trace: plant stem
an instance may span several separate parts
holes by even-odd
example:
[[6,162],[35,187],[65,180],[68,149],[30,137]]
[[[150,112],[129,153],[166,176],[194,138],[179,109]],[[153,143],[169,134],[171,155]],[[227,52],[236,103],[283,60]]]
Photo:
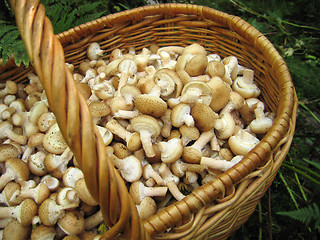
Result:
[[[296,172],[294,172],[294,175],[298,185],[300,191],[304,200],[307,201],[307,199],[304,191],[300,182],[300,180]],[[293,163],[290,154],[288,154],[288,156],[290,163]]]
[[258,239],[261,240],[262,240],[262,212],[261,203],[260,201],[258,205],[259,215],[259,224],[260,222],[259,227],[259,235]]
[[285,163],[283,163],[283,165],[292,170],[300,174],[311,181],[320,186],[320,181],[317,180],[310,176],[304,172],[296,168]]
[[282,172],[279,170],[279,175],[285,186],[293,202],[297,209],[299,209],[299,208],[298,204],[293,195],[292,191],[289,186],[284,177],[283,176]]
[[305,104],[300,101],[299,100],[299,105],[305,109],[320,125],[320,119],[308,108]]
[[288,162],[284,162],[284,165],[289,166],[290,166],[290,167],[295,169],[294,167],[301,169],[304,173],[309,173],[307,174],[305,175],[311,175],[315,176],[315,177],[320,179],[320,174],[306,167],[292,162],[293,163]]

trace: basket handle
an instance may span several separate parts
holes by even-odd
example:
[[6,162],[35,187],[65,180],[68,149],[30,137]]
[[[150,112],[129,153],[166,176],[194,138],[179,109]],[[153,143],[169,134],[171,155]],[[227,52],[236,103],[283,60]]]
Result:
[[125,185],[124,181],[115,169],[107,155],[102,139],[92,120],[91,113],[85,100],[78,91],[71,73],[65,64],[64,52],[61,44],[54,34],[53,28],[51,22],[45,15],[45,7],[36,0],[11,0],[10,3],[16,18],[16,22],[25,45],[30,60],[38,76],[44,87],[48,100],[50,108],[56,117],[57,122],[66,142],[72,151],[78,163],[84,174],[85,181],[92,196],[100,205],[105,223],[111,227],[102,237],[102,239],[113,239],[121,233],[134,239],[148,239],[136,209],[131,199]]

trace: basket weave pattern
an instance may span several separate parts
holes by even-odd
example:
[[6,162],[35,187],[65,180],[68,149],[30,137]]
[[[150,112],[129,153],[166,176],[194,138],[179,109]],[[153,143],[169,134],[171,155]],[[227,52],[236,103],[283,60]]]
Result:
[[[34,69],[42,82],[45,89],[51,110],[55,115],[63,136],[74,154],[84,174],[87,185],[94,199],[99,202],[105,222],[112,228],[103,236],[103,239],[111,239],[122,233],[126,239],[179,239],[183,238],[188,239],[225,239],[246,221],[254,210],[259,200],[271,184],[291,144],[295,125],[297,102],[294,89],[289,72],[285,63],[271,43],[258,31],[240,18],[202,6],[179,4],[168,4],[143,7],[107,16],[74,28],[55,36],[50,21],[45,16],[45,9],[38,1],[12,0],[11,5],[16,15],[17,23]],[[236,56],[240,64],[254,70],[256,82],[262,92],[260,98],[265,104],[268,111],[274,112],[277,116],[272,127],[261,141],[241,162],[218,177],[212,182],[197,189],[180,201],[170,205],[153,216],[142,222],[139,218],[136,208],[127,191],[124,182],[107,157],[102,139],[94,125],[85,99],[78,93],[71,72],[65,67],[65,62],[72,63],[77,67],[86,57],[86,49],[89,44],[98,41],[106,59],[114,48],[125,50],[132,46],[138,51],[155,43],[161,46],[186,46],[196,42],[205,47],[208,52],[216,53],[223,57],[231,55]],[[25,81],[26,75],[32,68],[25,69],[8,66],[1,69],[0,81],[11,80],[18,82]]]

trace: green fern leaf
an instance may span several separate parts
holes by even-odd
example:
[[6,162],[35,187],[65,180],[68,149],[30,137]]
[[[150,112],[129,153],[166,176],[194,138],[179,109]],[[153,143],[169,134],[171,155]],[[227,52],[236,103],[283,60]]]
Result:
[[277,212],[278,215],[288,216],[289,217],[299,221],[307,225],[308,225],[312,222],[314,222],[314,227],[319,230],[320,228],[320,213],[318,205],[315,203],[312,204],[314,205],[310,205],[304,208],[301,208],[297,210],[284,212]]

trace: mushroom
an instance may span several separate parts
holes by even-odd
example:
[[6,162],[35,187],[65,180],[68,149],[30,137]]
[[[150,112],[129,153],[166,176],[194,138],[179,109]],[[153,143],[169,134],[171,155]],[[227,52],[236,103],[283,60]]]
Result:
[[230,95],[231,89],[230,85],[223,81],[220,77],[216,76],[214,76],[207,82],[205,83],[210,87],[211,91],[212,97],[211,101],[209,105],[212,109],[213,111],[217,112],[220,110],[228,103]]
[[177,105],[172,109],[170,119],[171,117],[171,123],[174,127],[178,128],[185,124],[188,126],[194,126],[194,120],[191,114],[191,108],[189,104],[184,103],[180,103]]
[[209,106],[203,103],[196,103],[191,109],[191,114],[195,122],[195,126],[201,131],[204,132],[208,131],[213,128],[215,124],[215,120],[218,116],[218,114],[213,111]]
[[[115,93],[115,89],[111,81],[102,81],[104,82],[97,83],[92,86],[92,94],[90,98],[90,95],[88,99],[91,99],[94,95],[98,97],[98,98],[102,100],[106,100],[111,98],[113,97]],[[91,92],[90,93],[91,95]]]
[[203,103],[207,105],[211,104],[212,96],[212,91],[211,89],[206,83],[197,81],[192,81],[183,86],[180,98],[180,102],[191,104],[199,103]]
[[254,112],[256,117],[249,125],[250,130],[254,133],[257,134],[265,134],[271,127],[273,123],[273,120],[270,118],[265,116],[263,109],[264,108],[258,107],[254,109]]
[[113,135],[107,128],[97,125],[96,126],[102,138],[104,145],[107,146],[111,143],[113,139]]
[[133,133],[126,130],[118,121],[114,119],[111,119],[107,122],[106,127],[107,129],[114,134],[118,136],[126,142],[126,144],[127,148],[131,151],[135,151],[141,148],[141,142],[139,133],[135,132]]
[[260,140],[251,134],[242,129],[240,130],[239,130],[237,134],[232,136],[228,139],[228,144],[232,152],[236,155],[242,155],[244,156],[257,145],[260,141]]
[[261,91],[260,90],[254,82],[254,71],[250,69],[244,69],[243,72],[243,76],[241,77],[237,77],[234,82],[232,86],[233,90],[237,92],[242,96],[245,98],[259,97]]
[[134,101],[134,104],[137,109],[143,114],[147,114],[154,117],[160,117],[164,115],[167,109],[167,105],[165,101],[161,98],[160,97],[160,87],[156,84],[148,94],[142,94],[136,97]]
[[133,105],[133,102],[135,98],[141,94],[141,92],[138,87],[137,87],[133,85],[127,85],[129,84],[122,86],[120,90],[121,95],[122,95],[125,100],[126,104],[131,105]]
[[224,140],[229,138],[233,135],[235,127],[235,122],[233,118],[230,113],[226,112],[226,113],[221,114],[219,118],[215,120],[214,125],[215,130],[216,128],[217,134],[217,138]]
[[94,42],[90,44],[87,49],[87,57],[91,60],[96,60],[103,56],[103,50],[100,49],[100,47],[99,43],[95,42]]
[[8,94],[16,94],[17,90],[17,84],[13,81],[7,80],[5,84],[5,87],[2,89],[0,89],[0,98],[1,98]]
[[64,173],[62,178],[63,182],[64,185],[68,187],[74,188],[77,181],[82,178],[84,177],[83,173],[80,168],[74,167],[69,167]]
[[64,152],[67,147],[67,145],[65,141],[57,123],[55,123],[50,127],[48,131],[45,135],[43,139],[43,145],[46,150],[50,153],[55,154],[60,154]]
[[123,143],[119,142],[114,142],[112,145],[113,150],[113,154],[117,157],[121,159],[122,159],[129,156],[131,153],[128,149]]
[[179,130],[181,134],[181,137],[182,143],[184,147],[190,142],[195,140],[199,138],[200,134],[199,129],[193,126],[181,125],[183,126],[179,127]]
[[17,199],[12,199],[12,197],[15,193],[15,192],[20,190],[20,184],[17,183],[13,181],[7,183],[0,195],[0,203],[4,204],[7,206],[14,206],[20,204],[22,201],[23,200],[19,198],[17,202]]
[[23,226],[27,226],[31,225],[33,217],[36,216],[36,215],[38,211],[38,207],[36,203],[31,199],[25,199],[22,203],[16,206],[6,207],[1,207],[0,210],[0,218],[7,218],[12,217],[18,220]]
[[110,107],[109,106],[106,102],[102,101],[95,101],[90,103],[89,102],[89,106],[88,104],[92,116],[95,124],[99,124],[97,123],[105,116],[109,115],[111,111]]
[[133,60],[129,59],[124,59],[119,63],[118,68],[119,73],[120,71],[120,76],[118,88],[118,92],[124,85],[129,84],[134,84],[134,82],[132,83],[129,82],[129,78],[134,78],[134,77],[137,72],[137,66],[135,62]]
[[41,205],[39,206],[38,213],[41,223],[47,226],[53,226],[57,223],[58,219],[65,215],[65,210],[70,209],[68,208],[72,208],[77,205],[76,204],[72,204],[68,206],[61,206],[56,203],[52,198],[47,198],[47,199],[43,201]]
[[86,185],[84,178],[81,178],[75,183],[75,187],[74,187],[78,194],[78,196],[81,200],[82,201],[91,206],[95,206],[99,204],[98,203],[95,199],[94,200],[90,193]]
[[28,179],[29,175],[29,169],[26,163],[20,159],[18,158],[10,158],[6,160],[5,165],[5,172],[3,173],[2,174],[0,178],[0,190],[4,188],[5,185],[9,182],[13,180],[18,181],[25,181]]
[[42,224],[40,225],[35,227],[32,231],[31,236],[31,240],[54,240],[56,235],[56,231],[54,227],[49,227]]
[[147,115],[140,115],[131,119],[130,123],[135,132],[139,132],[141,141],[142,142],[142,146],[145,151],[147,157],[152,157],[156,155],[152,145],[152,138],[155,138],[160,135],[161,127],[158,121],[154,117]]
[[161,129],[161,134],[164,138],[168,138],[170,136],[171,128],[172,128],[171,117],[172,110],[168,108],[165,113],[160,119],[162,120],[163,124],[162,128]]
[[226,71],[225,68],[224,64],[218,59],[216,60],[212,60],[208,62],[207,70],[209,75],[213,78],[213,77],[217,77],[222,78],[224,77]]
[[181,159],[179,159],[170,165],[171,170],[174,175],[180,178],[181,178],[185,175],[186,171],[196,172],[198,173],[202,173],[206,171],[207,167],[203,165],[197,164],[192,164],[183,162]]
[[0,123],[0,139],[3,139],[8,138],[15,142],[16,142],[22,145],[25,145],[27,141],[27,137],[24,135],[17,134],[13,131],[13,127],[12,123],[11,123],[7,121],[4,121]]
[[75,209],[80,203],[80,199],[78,196],[77,192],[74,188],[70,187],[64,187],[60,189],[59,189],[58,193],[57,191],[56,201],[58,205],[63,206],[68,206],[72,204],[75,206],[73,207],[68,209]]
[[182,141],[180,138],[173,138],[169,140],[165,142],[166,141],[162,141],[158,143],[159,148],[161,152],[161,158],[162,162],[169,164],[174,162],[180,158],[182,154],[183,150],[183,146]]
[[30,226],[25,226],[22,224],[17,220],[13,218],[11,220],[6,226],[3,230],[2,240],[3,239],[5,239],[24,240],[28,239],[30,232]]
[[153,77],[154,81],[160,88],[160,95],[163,99],[176,98],[181,94],[182,89],[183,85],[179,77],[174,70],[163,68],[161,69],[160,69],[155,73]]
[[101,210],[100,209],[93,214],[88,217],[85,218],[85,229],[86,231],[90,230],[94,228],[104,221]]
[[51,112],[45,112],[47,113],[43,113],[39,118],[37,122],[38,127],[41,132],[45,132],[48,131],[51,126],[56,123],[56,119],[53,113]]
[[133,60],[136,64],[138,73],[139,72],[144,71],[144,70],[148,64],[150,55],[150,50],[147,48],[143,48],[141,52],[133,57]]
[[202,165],[210,167],[208,168],[216,169],[221,171],[225,171],[232,167],[236,164],[242,160],[243,156],[239,155],[236,156],[229,161],[224,159],[213,158],[207,157],[202,157],[200,163]]
[[225,66],[225,74],[223,78],[223,80],[229,84],[230,85],[232,85],[233,81],[236,79],[238,72],[238,59],[234,56],[228,56],[223,59],[222,62]]
[[60,184],[60,181],[56,178],[49,174],[48,174],[44,176],[40,179],[40,182],[46,184],[48,188],[51,192],[53,192],[57,190]]
[[69,210],[71,211],[66,211],[65,215],[58,219],[57,223],[61,230],[70,236],[71,235],[77,235],[81,233],[85,230],[85,220],[81,213],[77,210]]
[[139,205],[136,205],[138,211],[139,217],[140,215],[141,220],[144,220],[153,215],[156,214],[157,210],[157,205],[153,198],[149,197],[145,197]]
[[44,161],[45,168],[55,176],[58,178],[61,178],[63,174],[66,170],[69,162],[72,158],[73,157],[73,153],[71,151],[69,147],[67,147],[61,155],[49,153],[45,156]]
[[200,162],[202,155],[202,151],[204,148],[204,147],[211,139],[215,134],[213,129],[210,130],[206,132],[202,132],[199,138],[190,146],[184,148],[183,151],[182,157],[186,162],[191,163],[196,163],[196,164],[200,163]]
[[133,155],[126,157],[123,159],[118,158],[114,155],[112,155],[111,158],[113,164],[120,172],[123,179],[129,182],[134,182],[138,180],[139,180],[142,175],[142,166],[140,160],[134,156]]
[[20,154],[19,150],[14,146],[11,144],[6,144],[2,143],[4,144],[0,144],[0,162],[3,162],[10,158],[18,158],[18,157]]
[[16,191],[15,192],[12,196],[12,200],[17,199],[19,198],[24,200],[29,198],[34,200],[36,204],[41,204],[44,200],[48,198],[50,194],[50,190],[48,189],[47,185],[43,183],[39,183],[35,188],[24,187],[23,183],[20,183],[20,185],[22,185],[21,189]]
[[129,192],[135,204],[137,205],[141,204],[142,200],[146,197],[165,196],[167,192],[168,188],[166,187],[160,186],[162,187],[146,187],[141,181],[137,181],[133,183],[132,183],[129,189]]
[[164,186],[165,184],[174,198],[179,201],[183,199],[186,196],[182,194],[178,188],[177,185],[179,183],[179,179],[177,176],[173,175],[166,163],[162,163],[159,169],[159,172],[164,182]]
[[158,185],[163,185],[163,180],[159,174],[153,169],[152,165],[148,164],[147,163],[144,167],[143,165],[143,178],[147,180],[150,178],[153,178]]

